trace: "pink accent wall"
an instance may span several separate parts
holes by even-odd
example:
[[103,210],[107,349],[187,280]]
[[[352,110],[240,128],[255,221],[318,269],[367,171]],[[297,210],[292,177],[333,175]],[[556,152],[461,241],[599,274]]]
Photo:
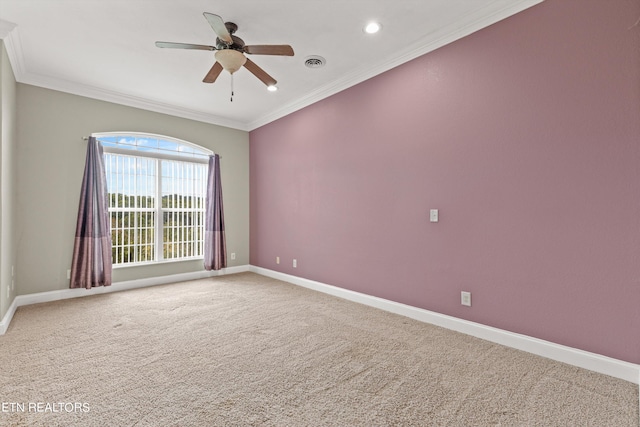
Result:
[[[640,16],[638,0],[547,0],[542,4],[251,132],[250,141],[251,264],[345,288],[635,363],[640,361],[640,26],[631,28]],[[472,291],[473,307],[460,306],[460,290]],[[440,223],[429,223],[429,209],[439,209]],[[297,258],[299,268],[292,268],[292,258]]]

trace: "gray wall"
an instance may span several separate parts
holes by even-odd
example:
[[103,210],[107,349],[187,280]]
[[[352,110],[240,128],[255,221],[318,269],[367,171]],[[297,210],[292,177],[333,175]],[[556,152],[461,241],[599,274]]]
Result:
[[0,320],[5,315],[16,294],[16,289],[12,289],[12,267],[15,255],[15,201],[16,197],[15,184],[16,169],[15,164],[17,139],[16,126],[16,81],[3,43],[0,40],[0,296]]
[[[86,151],[86,142],[81,138],[95,132],[124,131],[144,132],[169,136],[188,141],[210,149],[222,156],[221,166],[228,254],[236,253],[236,260],[228,260],[229,267],[249,264],[249,138],[247,132],[161,114],[23,84],[17,84],[19,145],[18,150],[18,228],[16,259],[18,295],[69,288],[69,282],[66,275],[71,263],[80,188]],[[202,261],[184,261],[141,267],[129,267],[114,269],[113,278],[116,282],[204,270]]]

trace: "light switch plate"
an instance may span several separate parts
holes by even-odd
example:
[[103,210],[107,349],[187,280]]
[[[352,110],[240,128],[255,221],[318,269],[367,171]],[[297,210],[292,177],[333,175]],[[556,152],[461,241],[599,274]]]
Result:
[[438,222],[438,209],[431,209],[430,212],[430,222]]

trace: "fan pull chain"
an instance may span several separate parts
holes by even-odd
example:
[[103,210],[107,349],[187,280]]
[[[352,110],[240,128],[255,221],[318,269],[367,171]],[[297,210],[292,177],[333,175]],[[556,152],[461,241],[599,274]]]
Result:
[[234,91],[233,76],[233,72],[231,75],[231,96],[230,101],[233,102]]

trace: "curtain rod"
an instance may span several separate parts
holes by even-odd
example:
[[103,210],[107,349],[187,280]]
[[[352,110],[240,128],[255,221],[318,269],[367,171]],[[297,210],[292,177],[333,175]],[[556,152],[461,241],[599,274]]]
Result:
[[[82,140],[87,141],[88,141],[89,137],[85,136],[84,137],[83,135]],[[221,160],[222,158],[222,156],[218,155]],[[213,153],[214,155],[216,154],[214,153]]]

